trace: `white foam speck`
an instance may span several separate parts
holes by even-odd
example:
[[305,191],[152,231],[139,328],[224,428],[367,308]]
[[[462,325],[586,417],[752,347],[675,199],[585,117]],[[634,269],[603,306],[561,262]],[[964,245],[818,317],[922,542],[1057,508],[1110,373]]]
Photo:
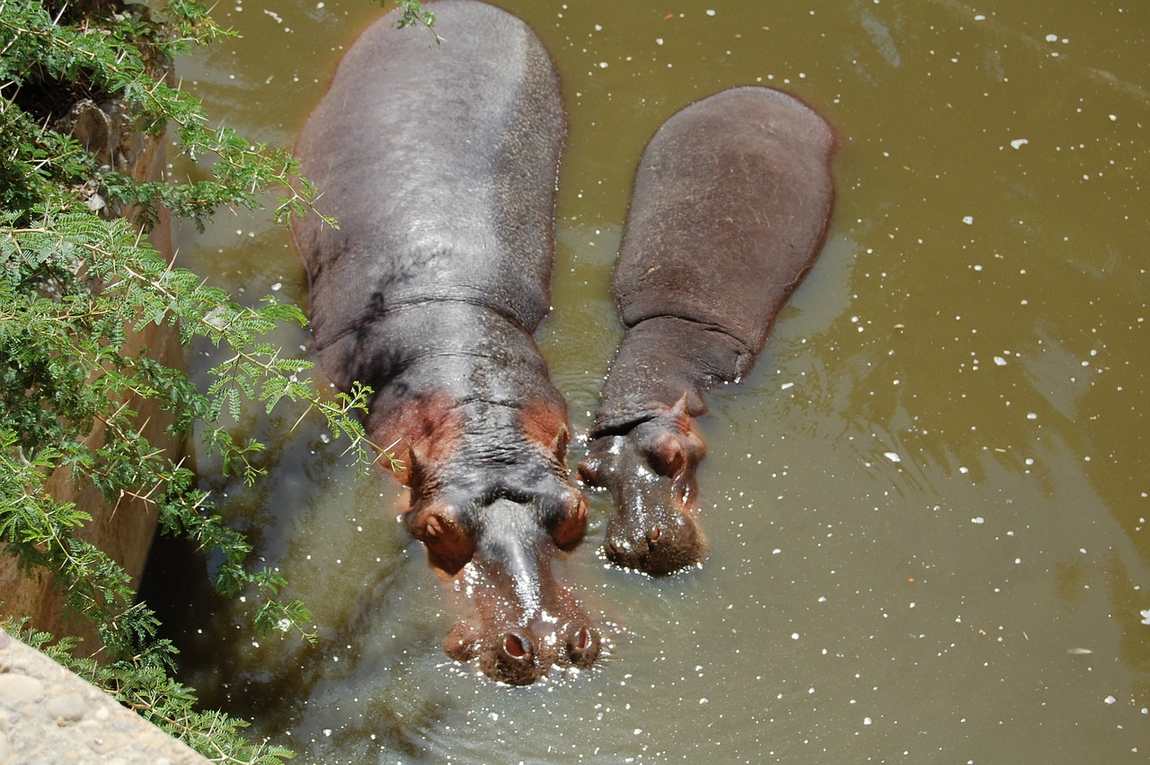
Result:
[[1048,34],[1044,37],[1047,42],[1058,42],[1058,35],[1054,34]]
[[962,218],[962,222],[967,225],[973,225],[974,220],[973,216],[967,215]]
[[1018,150],[1023,146],[1028,144],[1029,140],[1025,138],[1018,138],[1010,141],[1010,145],[1014,150]]
[[884,456],[890,461],[894,463],[900,463],[901,459],[900,455],[894,452],[884,452]]
[[993,356],[993,360],[996,366],[1006,366],[1007,364],[1006,359],[1000,356]]
[[1113,695],[1109,695],[1104,698],[1104,702],[1108,705],[1113,705],[1117,700]]
[[984,517],[980,516],[976,516],[971,519],[972,524],[981,525],[985,523]]

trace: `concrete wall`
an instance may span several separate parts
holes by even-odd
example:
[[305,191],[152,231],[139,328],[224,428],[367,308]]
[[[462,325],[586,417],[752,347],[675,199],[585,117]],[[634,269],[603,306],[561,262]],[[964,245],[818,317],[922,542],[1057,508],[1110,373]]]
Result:
[[50,659],[0,630],[0,764],[14,765],[207,765],[209,761],[118,703],[110,696],[61,667]]

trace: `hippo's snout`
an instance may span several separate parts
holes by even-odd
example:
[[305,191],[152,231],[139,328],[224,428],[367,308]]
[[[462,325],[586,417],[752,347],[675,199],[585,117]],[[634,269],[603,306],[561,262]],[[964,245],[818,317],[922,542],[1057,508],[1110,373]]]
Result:
[[546,517],[536,504],[500,498],[484,506],[475,525],[478,530],[475,559],[462,571],[462,583],[477,607],[477,620],[458,623],[443,645],[447,654],[462,662],[478,657],[479,668],[492,679],[514,685],[528,685],[546,674],[554,665],[589,667],[599,655],[600,635],[574,596],[556,577],[551,564],[557,549]]
[[[513,685],[527,685],[536,681],[554,665],[590,668],[600,653],[601,639],[600,632],[588,623],[577,622],[568,625],[556,633],[548,632],[537,634],[530,630],[516,627],[501,632],[485,646],[478,649],[480,669],[491,679]],[[468,652],[448,652],[459,661],[469,658]]]
[[620,566],[640,570],[652,575],[664,575],[701,562],[705,556],[705,543],[697,524],[692,517],[680,512],[670,519],[660,519],[647,524],[635,524],[630,516],[617,516],[609,523],[605,551],[609,560]]
[[458,661],[467,661],[478,655],[481,670],[491,679],[514,685],[526,685],[535,681],[547,668],[540,663],[535,647],[536,642],[526,630],[515,628],[496,633],[493,639],[485,641],[477,628],[466,622],[459,622],[444,641],[445,654]]

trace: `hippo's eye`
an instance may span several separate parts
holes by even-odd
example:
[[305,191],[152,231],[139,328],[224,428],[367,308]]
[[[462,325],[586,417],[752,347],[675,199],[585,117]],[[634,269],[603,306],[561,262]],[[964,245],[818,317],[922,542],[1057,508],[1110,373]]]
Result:
[[661,475],[673,478],[677,476],[684,470],[686,463],[686,457],[683,446],[677,437],[665,432],[659,436],[649,454],[649,461],[653,469]]
[[584,483],[590,486],[598,486],[602,483],[603,462],[601,458],[590,455],[579,462],[577,470],[579,479]]

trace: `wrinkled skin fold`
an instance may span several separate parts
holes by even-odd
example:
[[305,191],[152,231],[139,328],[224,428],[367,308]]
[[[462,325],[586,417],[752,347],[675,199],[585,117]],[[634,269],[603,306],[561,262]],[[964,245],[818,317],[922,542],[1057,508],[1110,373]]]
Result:
[[670,118],[648,143],[639,166],[614,281],[616,304],[626,331],[603,388],[586,458],[579,469],[586,484],[609,489],[615,506],[604,543],[607,556],[618,564],[659,576],[703,561],[707,547],[697,519],[699,500],[696,471],[707,450],[694,420],[706,412],[705,392],[716,384],[737,382],[752,369],[776,315],[819,254],[834,204],[830,164],[835,145],[833,131],[811,108],[787,94],[767,88],[743,87],[725,91],[690,105]]
[[307,267],[315,353],[324,372],[342,390],[359,380],[374,390],[365,427],[376,444],[394,446],[402,465],[396,476],[410,489],[403,524],[426,547],[431,565],[469,594],[476,611],[449,634],[443,648],[459,659],[478,657],[482,669],[497,681],[531,683],[556,663],[589,666],[600,648],[599,632],[553,572],[552,559],[580,543],[587,523],[586,500],[568,476],[565,460],[569,429],[565,403],[554,386],[531,335],[549,310],[555,183],[566,128],[556,71],[537,38],[520,20],[496,8],[467,0],[434,3],[441,44],[417,30],[397,30],[393,12],[367,29],[345,55],[327,93],[310,117],[296,145],[303,172],[320,189],[319,212],[337,217],[339,229],[324,226],[315,215],[294,224],[293,236]]

